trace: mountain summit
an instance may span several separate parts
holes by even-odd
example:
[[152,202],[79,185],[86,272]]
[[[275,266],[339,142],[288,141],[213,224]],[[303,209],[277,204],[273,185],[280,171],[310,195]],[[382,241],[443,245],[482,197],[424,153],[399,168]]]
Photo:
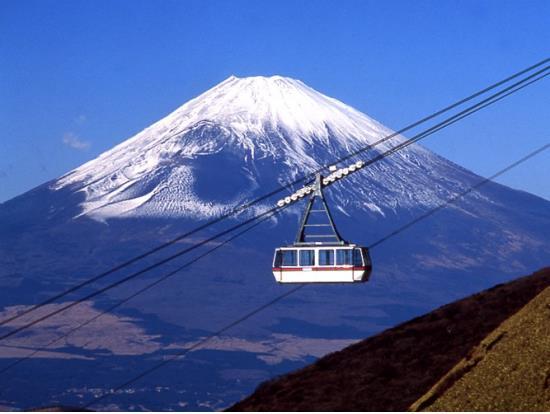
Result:
[[300,141],[338,139],[343,144],[352,138],[371,144],[373,136],[386,132],[386,128],[365,115],[337,100],[320,93],[297,80],[280,76],[239,78],[232,76],[198,97],[189,101],[156,125],[167,124],[178,127],[182,131],[202,121],[208,121],[230,129],[243,140],[242,144],[246,146],[246,138],[252,139],[252,144],[259,143],[268,135],[276,133],[293,138],[292,150],[300,150]]

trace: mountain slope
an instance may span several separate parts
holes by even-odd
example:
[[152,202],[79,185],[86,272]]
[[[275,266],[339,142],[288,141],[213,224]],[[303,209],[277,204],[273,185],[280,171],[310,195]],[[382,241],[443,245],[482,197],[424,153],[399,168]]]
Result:
[[[295,372],[262,384],[252,395],[231,407],[229,411],[406,411],[413,402],[421,396],[475,346],[504,321],[523,307],[534,297],[550,285],[550,267],[528,276],[444,306],[426,315],[419,317],[320,359],[313,364]],[[434,410],[478,410],[476,405],[447,405],[443,402],[434,406]],[[538,332],[538,339],[547,342],[548,337],[542,338],[543,332]],[[533,407],[523,405],[521,409],[530,411]],[[482,409],[495,409],[495,406],[484,405]],[[547,301],[542,301],[542,312]],[[520,355],[522,350],[515,348]],[[514,409],[508,406],[503,409]]]
[[[126,141],[66,175],[53,184],[53,189],[76,188],[86,196],[82,205],[83,213],[99,219],[124,216],[189,217],[197,219],[218,215],[225,209],[234,207],[245,199],[272,188],[279,182],[289,181],[328,162],[374,143],[394,132],[369,117],[335,99],[326,96],[293,79],[276,76],[270,78],[254,77],[241,79],[232,77],[185,104],[163,119]],[[372,167],[359,177],[350,178],[347,193],[339,207],[366,208],[383,215],[397,206],[408,208],[422,206],[433,207],[478,178],[418,145],[396,153],[389,164]],[[368,156],[384,151],[403,141],[403,137],[396,137],[377,146]],[[271,172],[269,166],[277,166],[277,175]],[[426,187],[435,181],[441,181],[442,185]]]
[[486,338],[450,371],[427,393],[410,407],[413,411],[550,411],[550,287],[547,287],[518,312],[509,318]]

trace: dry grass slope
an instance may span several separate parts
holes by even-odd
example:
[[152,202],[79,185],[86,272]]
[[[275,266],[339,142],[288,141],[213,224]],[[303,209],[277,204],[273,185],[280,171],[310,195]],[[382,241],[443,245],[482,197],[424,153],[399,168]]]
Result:
[[465,358],[461,361],[426,394],[412,406],[410,410],[444,411],[550,411],[550,287],[548,287],[522,309],[507,320],[487,337]]
[[325,356],[313,364],[295,372],[262,384],[252,395],[231,407],[229,411],[405,411],[447,373],[477,345],[503,322],[522,308],[550,284],[550,267],[531,275],[490,289],[442,307],[430,313],[407,322],[351,346],[341,351]]

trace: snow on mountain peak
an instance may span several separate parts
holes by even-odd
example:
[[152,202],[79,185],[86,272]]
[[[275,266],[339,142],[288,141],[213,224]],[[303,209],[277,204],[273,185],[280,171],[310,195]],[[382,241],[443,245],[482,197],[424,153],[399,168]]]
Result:
[[279,76],[266,77],[260,76],[241,78],[232,76],[216,86],[182,106],[166,118],[166,122],[179,121],[181,127],[203,121],[210,121],[229,128],[239,136],[255,134],[260,137],[275,131],[284,131],[289,137],[328,139],[330,135],[345,142],[352,136],[368,142],[372,137],[388,130],[381,125],[363,114],[337,100],[321,94],[298,80]]
[[[130,215],[177,216],[203,218],[217,214],[236,205],[263,186],[286,181],[389,135],[392,131],[348,105],[320,93],[297,80],[280,76],[239,78],[232,76],[186,103],[167,116],[136,135],[62,177],[55,183],[54,188],[58,189],[69,186],[85,192],[85,200],[81,205],[84,214],[100,219]],[[419,159],[428,164],[442,159],[416,145],[395,156],[397,169],[402,170],[419,166]],[[387,198],[376,203],[370,198],[364,201],[363,207],[382,214],[381,205],[395,203]],[[379,170],[378,179],[389,185],[396,180],[395,175]],[[414,200],[408,194],[402,202],[412,204],[422,199],[422,192],[415,188]],[[397,137],[376,148],[381,152],[404,138]],[[226,189],[223,197],[212,196],[213,187]],[[227,178],[232,175],[242,176],[236,179]],[[212,175],[213,170],[219,171],[217,177]]]

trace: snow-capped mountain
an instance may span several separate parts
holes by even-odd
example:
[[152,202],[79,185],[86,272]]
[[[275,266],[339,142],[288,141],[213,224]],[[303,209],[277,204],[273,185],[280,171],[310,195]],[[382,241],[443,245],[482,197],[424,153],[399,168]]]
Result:
[[[276,77],[229,78],[140,133],[71,172],[0,205],[0,315],[32,305],[201,225],[208,219],[365,146],[373,143],[393,132],[371,118],[290,78]],[[362,285],[311,285],[269,307],[212,342],[112,398],[112,404],[92,408],[107,410],[116,409],[190,410],[223,409],[250,393],[261,381],[304,365],[320,356],[458,298],[550,264],[550,201],[490,182],[454,204],[370,250],[374,267],[370,282]],[[289,287],[275,284],[271,273],[272,249],[293,240],[303,201],[227,244],[161,284],[123,304],[45,352],[39,352],[0,381],[0,406],[22,408],[60,403],[77,406],[207,336],[285,292]],[[368,246],[483,178],[415,144],[327,188],[325,192],[340,234],[349,241]],[[172,261],[78,307],[0,347],[0,368],[100,312],[189,260],[197,251]],[[96,289],[243,220],[238,217],[219,223],[106,278],[87,290]],[[365,161],[405,139],[396,137],[356,157]],[[282,192],[247,214],[273,206]],[[200,252],[217,244],[209,242]]]
[[[317,92],[300,81],[279,76],[239,78],[232,76],[133,137],[59,179],[53,186],[57,189],[75,185],[86,194],[81,213],[100,219],[125,216],[187,217],[199,219],[217,215],[259,192],[273,188],[277,183],[287,182],[349,153],[373,144],[394,132],[376,121],[339,101]],[[396,154],[387,165],[375,166],[365,172],[364,177],[355,177],[345,187],[340,208],[350,204],[384,214],[384,209],[393,209],[396,204],[406,207],[431,206],[441,202],[463,187],[451,179],[443,186],[433,188],[432,182],[446,176],[464,175],[464,171],[416,144]],[[404,137],[396,137],[377,146],[376,151],[384,151],[398,144]],[[221,199],[212,187],[216,187],[225,195]],[[271,170],[267,165],[277,166],[277,175]],[[365,185],[365,176],[369,179],[369,185]]]

